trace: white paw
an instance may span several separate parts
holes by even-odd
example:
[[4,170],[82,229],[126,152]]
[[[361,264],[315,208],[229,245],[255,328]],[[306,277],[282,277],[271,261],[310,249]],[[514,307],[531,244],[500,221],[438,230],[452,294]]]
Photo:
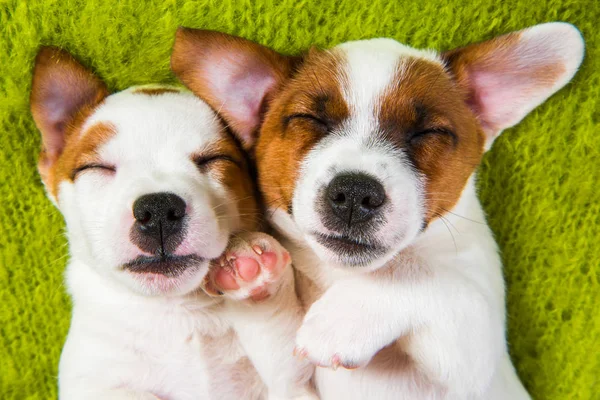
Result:
[[291,265],[291,258],[289,254],[279,243],[276,239],[264,233],[258,232],[248,232],[234,235],[223,255],[212,263],[204,283],[204,290],[211,295],[221,295],[238,300],[251,299],[255,301],[262,301],[274,294],[283,282],[282,276],[285,269]]
[[[296,341],[295,355],[301,358],[307,358],[313,363],[321,367],[355,369],[366,365],[383,346],[374,339],[374,334],[377,327],[369,320],[368,309],[360,306],[357,301],[348,301],[353,294],[344,294],[334,291],[332,287],[316,302],[312,305],[305,317],[302,325],[298,331]],[[360,292],[353,295],[360,296]]]

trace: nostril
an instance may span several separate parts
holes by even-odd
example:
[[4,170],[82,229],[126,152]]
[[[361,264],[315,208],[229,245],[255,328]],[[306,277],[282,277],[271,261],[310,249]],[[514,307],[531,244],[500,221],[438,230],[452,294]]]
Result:
[[346,199],[346,197],[344,193],[338,193],[335,197],[334,199],[333,197],[333,202],[337,204],[341,204],[345,203]]
[[138,218],[138,221],[142,224],[147,224],[152,219],[152,215],[149,211],[145,211],[141,217],[142,218]]
[[371,208],[374,206],[371,204],[372,200],[370,196],[364,198],[361,203],[362,206],[367,208]]
[[176,221],[182,218],[183,216],[174,209],[170,209],[167,214],[167,219],[170,221]]
[[382,206],[382,205],[384,201],[384,196],[375,194],[376,195],[370,196],[365,196],[361,202],[361,206],[367,209],[372,210]]

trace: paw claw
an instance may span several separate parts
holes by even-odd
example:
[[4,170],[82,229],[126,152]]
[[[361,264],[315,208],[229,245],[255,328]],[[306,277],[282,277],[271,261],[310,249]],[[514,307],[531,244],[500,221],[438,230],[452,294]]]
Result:
[[341,364],[340,358],[336,353],[331,359],[331,368],[336,371]]
[[295,347],[294,350],[293,354],[298,357],[301,361],[307,358],[308,357],[308,353],[306,349],[300,348]]
[[252,249],[259,255],[262,255],[263,254],[263,250],[260,246],[256,245],[254,245],[253,247],[252,245]]

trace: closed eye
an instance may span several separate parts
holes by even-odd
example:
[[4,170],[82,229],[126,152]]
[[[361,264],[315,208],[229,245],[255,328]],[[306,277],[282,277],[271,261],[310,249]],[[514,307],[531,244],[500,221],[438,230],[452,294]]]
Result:
[[308,113],[297,113],[289,115],[285,119],[285,125],[289,124],[292,121],[296,119],[308,120],[309,121],[317,124],[326,129],[329,129],[329,122],[324,119]]
[[429,136],[439,135],[446,136],[452,139],[455,146],[458,142],[458,138],[454,132],[446,128],[437,127],[433,128],[427,129],[413,133],[410,137],[411,144],[413,141],[417,142]]
[[89,170],[98,170],[107,171],[113,173],[117,172],[116,171],[116,167],[111,165],[102,164],[96,163],[88,163],[90,164],[85,164],[78,167],[74,169],[71,173],[71,180],[75,180],[78,175],[83,172]]
[[205,168],[211,164],[217,162],[221,161],[230,162],[240,167],[240,163],[232,157],[227,155],[220,155],[216,154],[218,155],[196,156],[192,159],[198,168]]

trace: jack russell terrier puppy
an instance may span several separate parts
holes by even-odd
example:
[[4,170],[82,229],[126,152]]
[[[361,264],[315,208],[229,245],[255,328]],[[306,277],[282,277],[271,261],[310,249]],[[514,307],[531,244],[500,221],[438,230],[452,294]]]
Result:
[[511,127],[573,78],[582,60],[585,46],[578,30],[567,23],[547,23],[445,53],[415,49],[386,38],[343,43],[327,51],[312,50],[302,57],[286,57],[256,43],[216,32],[181,28],[177,33],[171,67],[185,85],[209,103],[255,152],[260,190],[270,208],[271,221],[285,239],[284,247],[292,253],[300,296],[309,308],[296,338],[296,353],[322,367],[316,371],[316,386],[322,399],[449,399],[516,400],[529,398],[510,361],[505,334],[505,291],[500,256],[475,190],[476,169],[485,151],[504,129]]
[[[110,96],[104,83],[66,52],[47,46],[37,55],[31,94],[31,111],[42,136],[43,149],[39,159],[39,170],[48,194],[65,218],[70,252],[66,275],[67,285],[73,300],[72,322],[60,361],[59,390],[61,399],[166,399],[315,399],[309,385],[314,366],[293,357],[294,337],[304,315],[294,291],[289,254],[271,237],[255,232],[259,226],[259,207],[244,153],[213,111],[193,94],[173,87],[137,86]],[[209,293],[224,292],[216,298],[198,288],[205,287]],[[208,273],[211,260],[217,260]]]

